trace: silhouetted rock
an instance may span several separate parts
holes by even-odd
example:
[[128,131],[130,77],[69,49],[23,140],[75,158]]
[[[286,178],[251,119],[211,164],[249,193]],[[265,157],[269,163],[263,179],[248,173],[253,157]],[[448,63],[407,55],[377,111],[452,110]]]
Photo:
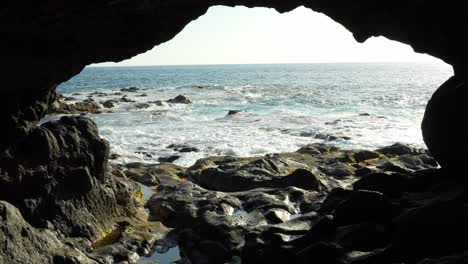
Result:
[[137,92],[141,90],[140,88],[134,87],[129,87],[127,88],[123,88],[119,90],[122,92],[130,92],[134,93],[132,92]]
[[465,112],[462,108],[468,97],[466,86],[463,80],[456,77],[452,77],[447,81],[434,93],[427,106],[422,124],[423,138],[431,153],[434,157],[441,165],[456,172],[461,170],[463,165],[463,154],[466,144],[463,139],[463,135],[466,129],[462,127],[462,120],[466,119]]
[[171,156],[163,157],[159,157],[158,160],[160,162],[166,162],[171,163],[179,159],[180,158],[182,157],[177,155],[173,155]]
[[229,110],[227,116],[229,116],[244,112],[244,110]]
[[193,102],[187,97],[182,95],[178,95],[178,96],[172,99],[167,100],[166,102],[176,104],[190,104]]

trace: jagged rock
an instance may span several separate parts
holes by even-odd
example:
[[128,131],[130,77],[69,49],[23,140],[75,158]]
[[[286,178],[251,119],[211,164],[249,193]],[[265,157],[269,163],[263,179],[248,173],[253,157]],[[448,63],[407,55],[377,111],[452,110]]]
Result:
[[131,202],[133,188],[131,184],[113,177],[107,173],[107,162],[109,147],[107,142],[98,136],[96,125],[89,119],[82,117],[70,117],[66,116],[57,121],[46,123],[37,127],[14,148],[10,152],[10,156],[3,156],[0,160],[0,199],[8,201],[18,207],[26,220],[35,226],[45,226],[48,221],[66,235],[91,236],[111,222],[114,217],[131,213],[133,206]]
[[179,104],[192,104],[192,101],[187,97],[182,95],[178,95],[178,96],[172,99],[167,100],[166,102],[170,103]]
[[419,152],[413,148],[403,144],[399,143],[398,143],[393,144],[393,145],[381,148],[376,150],[376,151],[385,155],[395,155],[414,154],[418,154]]
[[[295,162],[291,160],[271,159],[258,159],[241,166],[234,169],[227,167],[209,168],[193,173],[192,178],[199,185],[209,189],[224,191],[242,191],[264,187],[277,188],[283,186],[294,186],[311,190],[318,190],[322,184],[320,173],[315,169],[308,170],[304,169],[306,165]],[[288,171],[292,171],[292,173],[285,175]]]
[[91,259],[71,245],[63,242],[58,238],[56,233],[48,229],[39,229],[32,226],[24,220],[19,210],[9,203],[4,201],[0,201],[0,238],[0,246],[2,249],[0,255],[0,263],[23,263],[27,264],[42,263],[48,263],[52,264],[59,263],[71,263],[96,264],[98,263]]
[[148,186],[154,186],[160,184],[160,182],[166,178],[172,178],[178,180],[182,177],[185,170],[185,168],[181,166],[169,163],[155,164],[141,163],[138,162],[134,163],[129,163],[124,166],[128,169],[124,171],[125,175],[133,180],[141,183]]

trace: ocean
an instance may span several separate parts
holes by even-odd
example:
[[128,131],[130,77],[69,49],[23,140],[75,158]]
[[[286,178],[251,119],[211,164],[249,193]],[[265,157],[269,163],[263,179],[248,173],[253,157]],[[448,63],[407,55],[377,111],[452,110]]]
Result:
[[[309,143],[322,142],[347,149],[355,148],[372,149],[398,142],[424,147],[420,129],[420,125],[427,102],[434,91],[453,74],[452,67],[442,63],[293,64],[251,65],[163,66],[139,67],[87,67],[77,76],[59,86],[57,91],[78,101],[85,99],[90,93],[97,92],[107,93],[107,96],[93,97],[98,102],[123,97],[112,94],[125,87],[137,87],[143,89],[135,93],[123,93],[137,103],[118,103],[111,113],[89,115],[98,125],[101,136],[110,142],[112,153],[118,154],[121,162],[157,162],[159,157],[175,155],[181,156],[175,163],[186,166],[192,165],[197,159],[213,155],[256,156],[272,153],[294,151]],[[154,104],[145,109],[138,109],[134,104],[174,98],[180,94],[192,99],[193,104],[179,104],[159,106]],[[167,147],[172,144],[182,144],[196,148],[197,152],[179,152]],[[231,110],[243,110],[235,115],[226,115]]]

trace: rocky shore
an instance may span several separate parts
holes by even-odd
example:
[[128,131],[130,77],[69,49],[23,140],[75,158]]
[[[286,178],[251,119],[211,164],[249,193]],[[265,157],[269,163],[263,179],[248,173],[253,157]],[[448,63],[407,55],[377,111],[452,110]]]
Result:
[[263,157],[211,157],[202,159],[188,168],[169,163],[154,164],[136,163],[118,166],[121,173],[154,189],[154,193],[144,206],[150,211],[150,219],[160,221],[166,226],[174,229],[171,234],[176,237],[181,256],[179,263],[309,263],[314,260],[323,263],[437,263],[448,258],[447,263],[458,263],[467,257],[459,252],[466,250],[466,230],[464,222],[468,217],[464,209],[465,200],[463,186],[447,177],[426,151],[399,144],[372,151],[364,150],[342,150],[322,144],[306,145],[296,152],[267,155]]
[[[295,152],[272,154],[260,157],[241,157],[221,156],[202,158],[189,168],[167,162],[122,164],[108,161],[110,145],[99,137],[94,123],[89,118],[78,116],[63,116],[59,120],[42,124],[16,148],[10,150],[10,157],[2,157],[0,204],[1,235],[10,239],[0,241],[0,263],[143,263],[139,258],[165,252],[175,246],[179,251],[176,263],[308,263],[315,261],[326,263],[438,263],[440,257],[450,263],[465,260],[466,228],[465,196],[463,186],[456,181],[457,177],[448,177],[426,150],[398,144],[375,150],[343,150],[324,144],[306,145]],[[7,178],[15,173],[21,173],[21,178]],[[186,148],[173,144],[172,148]]]
[[[192,101],[184,95],[179,95],[171,99],[166,100],[162,100],[142,102],[138,102],[132,99],[132,97],[146,97],[147,95],[141,92],[146,88],[128,87],[130,88],[122,88],[117,91],[112,93],[94,92],[86,94],[86,99],[80,100],[72,96],[68,97],[58,93],[53,93],[53,97],[51,105],[48,110],[48,114],[91,114],[112,113],[114,108],[118,107],[118,104],[122,104],[129,110],[136,110],[149,108],[153,105],[160,106],[169,106],[177,104],[192,104]],[[75,96],[82,96],[78,92]]]

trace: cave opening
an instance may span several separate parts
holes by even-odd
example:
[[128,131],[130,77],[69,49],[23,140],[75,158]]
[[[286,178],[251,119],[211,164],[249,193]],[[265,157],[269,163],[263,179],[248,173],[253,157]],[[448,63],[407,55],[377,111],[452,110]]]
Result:
[[[183,46],[159,58],[161,63],[175,65],[140,66],[152,56],[149,52],[117,66],[107,64],[83,66],[110,60],[120,61],[148,50],[172,38],[190,21],[208,11],[171,41],[156,47],[156,52],[166,51],[199,23],[220,11],[247,9],[216,7],[210,9],[187,2],[113,1],[106,4],[57,6],[53,3],[37,10],[32,30],[30,18],[7,19],[24,5],[14,5],[0,12],[0,21],[14,29],[24,24],[28,30],[5,30],[8,47],[17,61],[6,55],[6,62],[14,62],[5,72],[12,73],[25,62],[28,79],[8,75],[0,117],[6,121],[0,144],[0,238],[0,263],[143,263],[147,261],[162,263],[305,263],[316,262],[338,264],[375,263],[434,263],[467,260],[466,194],[459,176],[460,160],[458,149],[460,106],[466,96],[464,54],[450,30],[440,32],[429,15],[443,7],[420,2],[382,10],[371,4],[360,7],[348,3],[336,7],[334,2],[306,2],[305,6],[324,12],[350,30],[344,39],[327,39],[331,34],[324,16],[317,18],[324,35],[311,33],[307,40],[294,38],[305,34],[306,20],[287,28],[285,17],[296,18],[309,9],[300,8],[283,15],[281,22],[275,24],[265,16],[253,21],[246,17],[245,27],[237,32],[225,30],[227,13],[222,13],[223,23],[206,23],[231,36]],[[446,63],[426,58],[417,62],[410,61],[421,56],[408,52],[408,48],[381,38],[372,38],[360,46],[339,47],[353,40],[363,41],[374,35],[381,35],[410,44],[416,50],[434,55],[455,66],[455,74],[432,95],[436,88],[454,72]],[[261,1],[257,5],[274,7],[283,13],[302,4],[296,1],[283,4]],[[20,54],[30,34],[37,45]],[[455,15],[440,23],[457,29]],[[258,33],[266,30],[270,28],[269,37]],[[82,16],[80,27],[76,26],[75,19]],[[360,52],[371,49],[370,58]],[[368,59],[379,54],[383,56],[376,61]],[[377,48],[385,42],[389,50]],[[242,25],[234,19],[231,27]],[[402,24],[394,23],[397,14]],[[305,57],[307,49],[314,57]]]
[[[281,15],[272,9],[216,6],[210,8],[205,15],[192,22],[172,40],[134,58],[118,63],[102,63],[87,68],[79,75],[57,88],[72,103],[94,98],[98,109],[88,108],[104,114],[92,115],[100,128],[100,134],[110,141],[114,157],[123,162],[145,161],[150,162],[169,159],[182,166],[192,166],[198,159],[210,156],[260,156],[270,153],[293,151],[310,143],[321,142],[348,149],[357,148],[373,149],[398,142],[424,148],[420,126],[426,103],[436,88],[451,75],[451,68],[446,64],[429,56],[414,53],[410,47],[382,38],[372,38],[362,45],[356,42],[349,31],[326,16],[302,7]],[[163,102],[179,95],[187,96],[194,103],[171,105]],[[135,91],[127,91],[127,87],[135,87]]]

